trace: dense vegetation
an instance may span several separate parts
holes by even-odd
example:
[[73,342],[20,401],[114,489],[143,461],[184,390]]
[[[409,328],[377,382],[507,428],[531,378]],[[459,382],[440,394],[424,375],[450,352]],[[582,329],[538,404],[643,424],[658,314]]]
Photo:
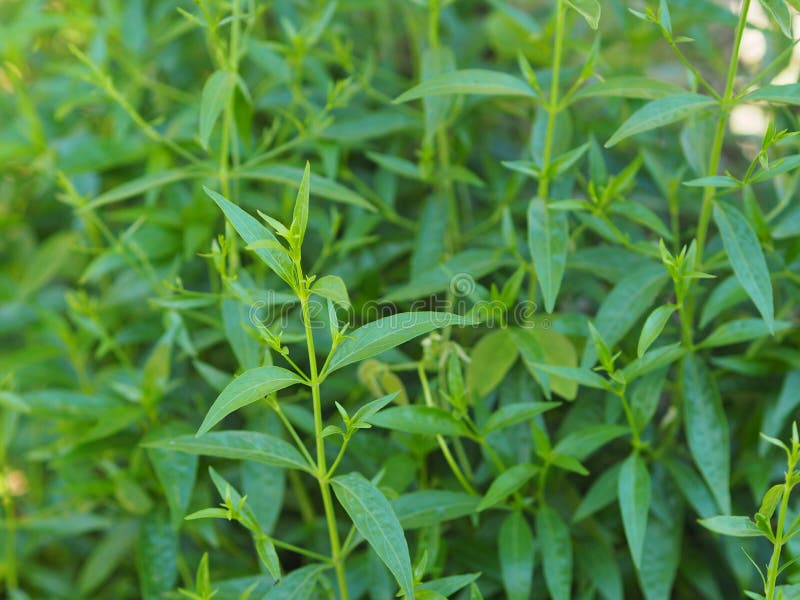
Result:
[[0,3],[0,577],[7,598],[417,598],[691,599],[800,598],[800,518],[797,415],[800,398],[800,232],[798,112],[797,0],[330,0],[60,1],[12,0]]

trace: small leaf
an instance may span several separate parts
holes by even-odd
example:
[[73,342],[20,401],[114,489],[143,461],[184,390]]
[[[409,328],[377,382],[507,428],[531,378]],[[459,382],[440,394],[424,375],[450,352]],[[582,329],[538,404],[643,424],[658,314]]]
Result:
[[670,317],[676,309],[672,306],[662,306],[653,310],[644,323],[639,339],[637,351],[638,357],[642,357],[651,344],[656,340],[663,330]]
[[539,471],[536,466],[528,464],[520,464],[512,467],[502,473],[494,480],[476,508],[478,512],[497,504],[518,490],[530,480]]
[[[763,319],[738,319],[724,323],[714,330],[710,335],[697,345],[698,348],[711,348],[735,344],[747,341],[755,340],[763,337],[770,336],[770,332]],[[785,321],[775,321],[773,333],[787,330],[792,327],[792,323]]]
[[464,423],[450,413],[440,408],[431,406],[410,405],[408,406],[392,407],[370,417],[366,421],[377,426],[413,434],[433,435],[472,436]]
[[500,384],[518,357],[518,351],[508,330],[504,328],[491,332],[481,338],[472,349],[470,362],[467,368],[466,379],[467,387],[474,402],[483,399]]
[[733,177],[727,176],[714,175],[695,179],[684,182],[683,185],[690,187],[702,187],[725,188],[732,189],[740,187],[741,184],[735,179]]
[[305,168],[296,199],[293,212],[293,217],[290,229],[291,240],[293,247],[299,250],[302,245],[307,227],[308,221],[309,206],[310,186],[310,163],[306,162]]
[[504,405],[495,410],[488,419],[483,429],[484,434],[503,429],[525,421],[529,420],[538,415],[558,407],[561,404],[557,402],[521,402]]
[[314,597],[314,591],[317,585],[319,579],[328,567],[327,565],[312,564],[300,568],[293,571],[286,576],[266,594],[265,600],[300,600]]
[[394,100],[395,104],[431,96],[451,94],[469,94],[503,96],[525,96],[533,98],[537,98],[537,92],[523,81],[511,75],[501,72],[482,69],[465,69],[445,72],[432,76],[413,88],[407,91]]
[[555,510],[548,505],[543,505],[538,510],[536,516],[536,531],[538,535],[539,545],[542,549],[543,569],[547,588],[553,600],[569,600],[571,596],[573,562],[572,547],[569,529]]
[[312,292],[329,299],[345,309],[350,309],[350,302],[348,292],[345,283],[340,277],[333,275],[328,275],[322,277],[315,281],[311,289]]
[[280,244],[272,234],[253,217],[231,202],[216,192],[205,187],[204,191],[211,197],[224,213],[242,239],[249,244],[265,240],[274,243],[276,247],[270,248],[262,248],[255,250],[255,254],[262,260],[282,279],[291,286],[294,286],[295,276],[294,265],[286,252],[280,250]]
[[698,522],[705,527],[710,530],[723,535],[737,537],[761,537],[765,534],[757,528],[754,522],[747,517],[743,516],[716,516],[705,519],[700,519]]
[[730,467],[730,441],[727,421],[717,387],[705,364],[695,354],[689,354],[683,360],[684,415],[686,438],[693,458],[723,512],[729,513],[731,508],[729,487]]
[[567,217],[566,213],[561,211],[550,211],[542,199],[536,198],[529,204],[528,215],[528,242],[530,251],[544,299],[545,309],[549,314],[553,311],[566,266],[566,259],[569,236]]
[[229,414],[268,395],[292,385],[305,382],[298,375],[281,367],[267,366],[248,370],[231,382],[219,395],[209,410],[196,435],[202,436]]
[[504,521],[500,528],[498,539],[498,548],[501,576],[506,595],[509,600],[527,600],[531,595],[535,555],[535,546],[532,532],[523,514],[518,511],[514,511]]
[[618,488],[618,498],[625,534],[635,567],[640,568],[645,538],[651,494],[651,487],[650,476],[644,462],[635,452],[624,461],[619,473]]
[[581,15],[592,29],[598,29],[600,16],[601,16],[601,3],[597,0],[566,0],[566,3]]
[[376,487],[361,475],[356,472],[330,480],[337,498],[353,522],[357,530],[366,540],[395,577],[402,591],[409,600],[414,600],[414,584],[407,542],[397,517],[388,501]]
[[199,120],[199,136],[202,147],[208,150],[208,143],[211,132],[216,122],[229,102],[236,83],[236,74],[226,70],[217,70],[209,76],[204,85],[201,96]]
[[604,146],[608,148],[631,136],[676,122],[707,108],[716,105],[716,101],[712,98],[693,93],[680,93],[655,100],[648,103],[634,113],[612,136]]
[[734,272],[742,286],[751,298],[764,319],[770,332],[774,332],[774,315],[772,286],[769,272],[760,243],[745,217],[738,209],[729,204],[718,202],[714,206],[714,218],[721,235],[724,247]]
[[380,354],[383,352],[436,329],[454,325],[474,325],[474,320],[449,313],[429,312],[415,312],[401,313],[380,319],[356,329],[336,348],[326,370],[326,375],[343,367]]

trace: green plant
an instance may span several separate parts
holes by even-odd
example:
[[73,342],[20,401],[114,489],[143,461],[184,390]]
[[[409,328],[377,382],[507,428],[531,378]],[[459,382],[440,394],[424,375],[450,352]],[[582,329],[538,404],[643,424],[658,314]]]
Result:
[[[0,580],[10,598],[376,598],[688,598],[727,599],[759,586],[749,562],[763,564],[764,598],[792,598],[798,583],[795,482],[797,434],[789,429],[800,405],[797,312],[800,276],[798,80],[794,0],[716,2],[588,0],[317,0],[64,3],[14,0],[0,4],[0,370]],[[784,483],[770,488],[780,469],[760,431],[773,441],[793,436]],[[731,516],[758,502],[769,488],[754,521]],[[707,530],[769,539],[728,540]]]

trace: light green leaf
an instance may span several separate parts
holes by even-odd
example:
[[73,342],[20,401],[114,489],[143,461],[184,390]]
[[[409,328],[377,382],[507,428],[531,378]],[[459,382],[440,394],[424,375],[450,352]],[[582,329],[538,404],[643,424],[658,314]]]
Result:
[[350,309],[350,302],[348,292],[345,283],[340,277],[333,275],[326,275],[315,281],[311,289],[312,292],[329,299],[345,309]]
[[451,94],[468,94],[502,96],[524,96],[532,98],[537,98],[537,92],[523,81],[507,73],[482,69],[466,69],[440,73],[429,78],[404,93],[394,100],[395,104],[431,96]]
[[509,600],[527,600],[531,596],[533,572],[535,563],[535,546],[532,532],[523,514],[519,511],[513,511],[504,521],[500,528],[498,539],[498,548],[501,576],[506,595]]
[[291,239],[293,248],[301,248],[306,231],[308,222],[310,189],[310,163],[306,161],[306,164],[297,194],[293,212],[293,217],[290,228]]
[[511,467],[502,473],[494,480],[476,508],[477,511],[482,511],[497,504],[518,490],[530,480],[538,471],[538,467],[530,464],[519,464]]
[[237,232],[248,245],[264,240],[275,244],[270,248],[257,248],[254,253],[263,261],[282,279],[292,287],[296,278],[293,262],[287,253],[279,249],[280,245],[276,238],[263,226],[257,220],[237,206],[216,192],[205,187],[204,191],[211,197],[224,213]]
[[651,494],[651,485],[650,476],[644,461],[635,453],[627,458],[623,463],[619,473],[618,486],[618,497],[624,530],[634,565],[638,569],[640,568],[649,510]]
[[735,179],[729,176],[714,175],[690,180],[682,184],[688,187],[702,187],[725,188],[731,189],[740,187],[741,184]]
[[583,460],[609,442],[629,432],[628,428],[620,425],[606,424],[588,426],[568,434],[555,446],[554,452],[566,455],[572,456],[578,460]]
[[422,490],[403,494],[392,502],[392,506],[404,529],[415,529],[425,527],[431,527],[440,523],[473,514],[480,498],[466,493],[442,490]]
[[612,386],[610,382],[595,372],[581,367],[565,367],[548,365],[539,363],[534,365],[534,368],[542,371],[550,375],[557,376],[587,387],[598,389],[611,390]]
[[779,27],[784,36],[791,40],[793,36],[792,29],[792,17],[784,0],[760,0],[760,3],[765,10],[772,18]]
[[642,357],[651,344],[656,340],[663,330],[670,317],[676,309],[672,306],[662,306],[653,310],[646,320],[641,331],[638,344],[637,353],[638,357]]
[[298,383],[304,383],[303,379],[297,374],[280,367],[272,366],[267,366],[247,370],[229,384],[219,395],[207,413],[197,433],[198,436],[202,436],[229,414],[262,398],[277,391]]
[[713,532],[728,536],[739,537],[761,537],[765,535],[748,516],[726,516],[716,516],[705,519],[701,519],[697,522]]
[[523,327],[510,330],[524,364],[529,373],[538,381],[546,396],[550,398],[550,390],[568,400],[572,400],[576,397],[578,386],[573,380],[550,374],[537,370],[536,365],[543,363],[553,366],[564,367],[574,367],[578,364],[575,348],[569,338],[553,329]]
[[718,202],[714,206],[714,218],[721,235],[724,247],[734,272],[742,286],[751,298],[764,319],[770,332],[774,332],[774,314],[772,286],[765,258],[759,241],[744,215],[736,208],[729,204]]
[[353,522],[357,530],[367,541],[394,576],[403,592],[409,600],[414,600],[414,584],[407,543],[399,521],[390,504],[379,490],[359,473],[352,473],[330,480],[337,498]]
[[608,148],[631,136],[676,122],[700,111],[716,105],[716,101],[712,98],[697,94],[687,92],[664,97],[651,101],[635,112],[612,136],[604,146]]
[[236,83],[236,74],[226,70],[217,70],[209,76],[204,85],[201,97],[199,119],[199,136],[202,147],[208,150],[208,141],[215,124],[230,100]]
[[370,358],[433,330],[453,325],[474,325],[474,320],[449,313],[423,312],[415,312],[401,313],[380,319],[356,329],[335,350],[325,372],[327,374],[351,364]]
[[800,104],[800,83],[780,85],[766,85],[746,95],[742,101],[762,101],[797,105]]
[[569,529],[555,510],[548,505],[543,505],[538,510],[536,516],[536,531],[538,535],[538,543],[542,553],[543,569],[547,588],[553,600],[569,600],[571,595],[573,563],[572,546]]
[[178,534],[170,525],[169,521],[164,513],[160,511],[154,511],[142,518],[136,552],[136,560],[139,579],[141,598],[145,600],[160,600],[166,592],[172,591],[178,572]]
[[[314,191],[315,196],[360,207],[375,212],[375,207],[361,195],[331,179],[312,173],[310,173],[310,186]],[[299,187],[305,171],[293,166],[277,164],[271,164],[263,167],[248,168],[232,172],[231,177],[242,179],[268,181]]]
[[601,16],[601,3],[597,0],[566,0],[566,3],[581,15],[592,29],[598,29],[600,16]]
[[550,211],[542,199],[536,198],[529,204],[528,215],[528,244],[544,299],[545,309],[550,314],[553,310],[565,269],[568,243],[569,237],[567,215],[562,211]]
[[87,204],[78,208],[80,212],[93,210],[105,205],[121,201],[176,182],[194,177],[198,174],[192,170],[176,169],[163,170],[130,180],[103,193]]
[[560,402],[518,402],[504,405],[492,412],[483,429],[484,434],[503,429],[531,419],[536,416],[550,410],[560,406]]
[[499,385],[515,362],[518,355],[518,351],[508,330],[500,329],[489,333],[481,338],[472,349],[470,362],[467,368],[466,379],[467,387],[473,401],[478,401],[484,398]]
[[147,447],[167,449],[194,454],[241,460],[251,460],[270,465],[294,469],[309,471],[309,466],[294,446],[276,436],[250,431],[226,431],[208,433],[201,438],[191,435],[142,444]]
[[651,371],[660,369],[678,360],[686,353],[686,348],[679,342],[649,350],[641,357],[636,359],[627,365],[621,372],[621,374],[626,382],[629,383]]
[[392,407],[370,417],[366,421],[377,426],[408,433],[427,435],[471,436],[470,432],[464,424],[450,413],[440,408],[431,406],[410,405],[406,406]]
[[730,440],[727,420],[717,388],[711,374],[700,358],[693,354],[688,354],[683,360],[684,417],[686,438],[693,458],[723,512],[729,514],[731,507],[729,487],[730,469]]
[[671,84],[662,81],[640,76],[618,76],[591,83],[575,94],[572,98],[573,102],[587,98],[598,97],[620,97],[653,100],[681,93],[681,89]]
[[[771,333],[762,319],[739,319],[724,323],[716,329],[706,338],[698,344],[697,348],[710,348],[740,343],[757,339],[768,336]],[[786,330],[792,328],[792,323],[787,321],[776,321],[774,325],[774,333]]]
[[327,565],[312,564],[300,568],[293,571],[286,576],[266,594],[265,600],[305,600],[314,597],[314,592],[319,579],[328,567]]

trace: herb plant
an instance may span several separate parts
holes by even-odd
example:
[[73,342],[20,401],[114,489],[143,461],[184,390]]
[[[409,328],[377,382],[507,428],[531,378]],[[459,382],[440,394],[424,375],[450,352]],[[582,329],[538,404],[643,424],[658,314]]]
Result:
[[0,345],[0,581],[8,598],[305,598],[528,599],[800,598],[797,412],[800,400],[797,312],[800,245],[797,1],[561,0],[236,0],[73,2],[0,2]]

